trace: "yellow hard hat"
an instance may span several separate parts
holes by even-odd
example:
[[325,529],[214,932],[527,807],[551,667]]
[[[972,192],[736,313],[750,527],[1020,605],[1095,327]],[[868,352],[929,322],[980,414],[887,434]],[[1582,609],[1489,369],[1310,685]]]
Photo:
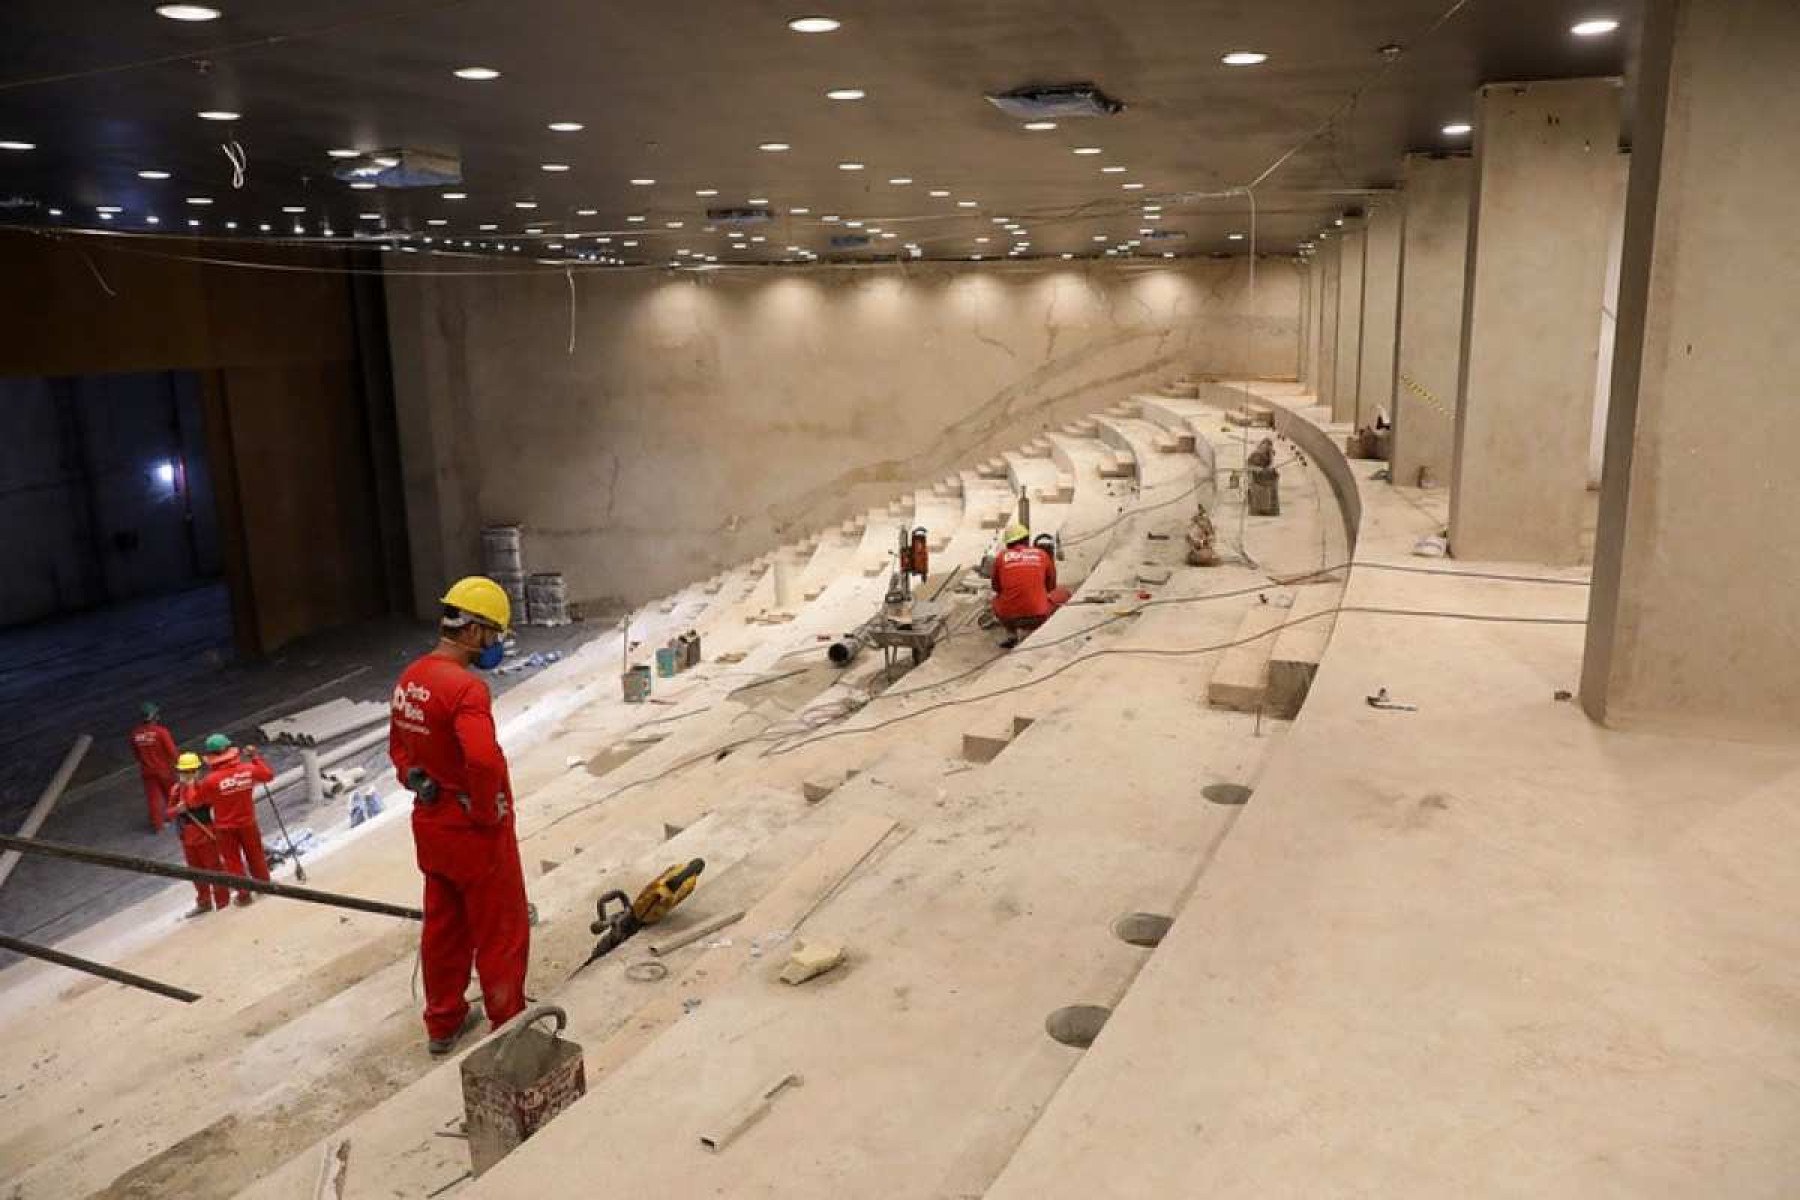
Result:
[[1029,529],[1022,523],[1015,521],[1007,528],[1004,538],[1006,544],[1010,545],[1020,541],[1028,540],[1030,536]]
[[176,762],[176,770],[184,772],[197,771],[201,769],[202,763],[199,755],[191,751],[181,753]]
[[510,629],[510,600],[504,589],[490,578],[477,575],[463,578],[452,584],[441,599],[442,603],[494,626],[504,632]]

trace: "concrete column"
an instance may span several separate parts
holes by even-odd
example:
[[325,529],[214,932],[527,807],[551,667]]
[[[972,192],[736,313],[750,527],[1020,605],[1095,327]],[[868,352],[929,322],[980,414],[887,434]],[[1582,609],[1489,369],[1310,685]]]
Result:
[[1333,419],[1339,422],[1353,422],[1356,416],[1359,392],[1363,285],[1366,235],[1359,222],[1348,222],[1333,240],[1341,243],[1338,295],[1338,314],[1335,365],[1335,378],[1332,401]]
[[1800,545],[1790,526],[1800,506],[1800,426],[1791,403],[1800,375],[1800,341],[1793,324],[1800,307],[1800,246],[1791,235],[1800,168],[1792,143],[1800,112],[1792,65],[1800,61],[1800,7],[1787,0],[1652,0],[1646,5],[1603,484],[1581,696],[1586,712],[1606,724],[1748,739],[1793,739],[1800,728]]
[[1317,317],[1317,288],[1318,272],[1317,263],[1300,260],[1305,275],[1301,293],[1301,319],[1299,327],[1299,361],[1298,380],[1308,390],[1313,390],[1316,339],[1315,328]]
[[1619,154],[1615,170],[1615,200],[1612,231],[1609,236],[1607,270],[1598,340],[1598,358],[1588,457],[1588,485],[1591,490],[1599,488],[1602,476],[1606,420],[1608,415],[1613,362],[1616,351],[1616,318],[1623,239],[1624,208],[1630,161],[1628,154]]
[[1316,258],[1320,277],[1320,320],[1318,334],[1315,397],[1321,406],[1332,408],[1335,393],[1339,282],[1341,271],[1341,240],[1330,236],[1320,242]]
[[1580,562],[1587,501],[1586,464],[1620,118],[1620,87],[1611,79],[1483,85],[1476,104],[1475,194],[1464,316],[1464,359],[1458,396],[1450,523],[1452,551],[1460,558],[1567,563]]
[[1468,234],[1474,162],[1468,157],[1442,158],[1416,154],[1407,156],[1403,169],[1404,213],[1392,463],[1393,481],[1402,486],[1420,486],[1422,478],[1439,488],[1449,483],[1454,452],[1455,408],[1462,357],[1464,286],[1468,255]]
[[1402,205],[1398,199],[1388,199],[1371,208],[1366,229],[1358,399],[1355,420],[1358,426],[1373,426],[1377,410],[1385,409],[1391,418],[1393,412],[1394,360],[1397,331]]

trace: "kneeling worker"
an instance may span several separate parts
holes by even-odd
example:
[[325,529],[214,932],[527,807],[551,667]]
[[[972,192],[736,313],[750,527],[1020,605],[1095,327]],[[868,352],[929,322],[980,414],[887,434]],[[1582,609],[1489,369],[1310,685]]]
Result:
[[1070,597],[1071,592],[1058,586],[1054,558],[1048,551],[1030,545],[1029,529],[1016,522],[1006,532],[1006,547],[995,559],[991,577],[993,592],[992,611],[1011,636],[1000,645],[1007,650],[1017,645],[1020,635],[1041,625]]
[[[270,873],[255,809],[255,787],[273,781],[274,770],[258,756],[254,746],[238,750],[224,734],[214,733],[204,741],[205,761],[210,770],[197,787],[198,806],[211,808],[214,829],[224,870],[234,875],[245,876],[268,882]],[[239,889],[235,900],[240,907],[254,902],[254,893]]]
[[491,579],[474,575],[456,582],[443,597],[437,646],[406,668],[393,689],[389,753],[400,781],[415,795],[412,822],[417,863],[424,876],[424,917],[420,948],[426,1003],[424,1017],[431,1055],[446,1055],[479,1018],[464,998],[472,963],[479,976],[486,1016],[495,1028],[522,1011],[529,944],[527,901],[514,825],[513,800],[506,757],[497,742],[488,686],[469,668],[491,670],[502,661],[502,639],[510,624],[510,602],[504,590]]
[[[183,855],[188,866],[194,869],[217,872],[223,869],[218,836],[214,831],[212,809],[204,804],[199,794],[200,775],[202,767],[200,756],[190,751],[181,753],[175,763],[177,778],[171,791],[166,813],[167,820],[178,825]],[[188,918],[199,917],[226,906],[230,899],[230,891],[223,885],[196,883],[197,900],[195,907],[183,915]]]

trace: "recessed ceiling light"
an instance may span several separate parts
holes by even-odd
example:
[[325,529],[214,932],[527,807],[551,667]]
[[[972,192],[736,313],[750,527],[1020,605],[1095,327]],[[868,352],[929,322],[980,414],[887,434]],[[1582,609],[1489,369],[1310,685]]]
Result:
[[1156,212],[1160,212],[1162,208],[1161,204],[1146,202],[1142,206],[1142,210],[1147,213]]
[[638,246],[638,242],[634,240],[627,240],[621,243],[624,248],[635,248]]
[[1165,259],[1171,259],[1175,257],[1175,253],[1171,251],[1167,251],[1162,254]]
[[685,223],[681,221],[671,221],[665,223],[667,228],[674,229],[681,229]]
[[108,221],[112,220],[115,214],[113,212],[101,211],[98,214],[99,218],[104,221]]
[[570,121],[556,121],[548,124],[547,128],[552,131],[565,133],[582,131],[585,127],[583,123]]
[[300,206],[284,206],[281,210],[285,215],[302,214],[306,211],[304,207]]
[[479,231],[489,232],[496,231],[498,227],[497,224],[491,223],[485,223],[478,226]]
[[820,16],[807,16],[792,19],[787,23],[790,30],[801,33],[814,34],[831,32],[840,28],[840,22],[832,18]]
[[374,190],[377,186],[375,183],[367,181],[359,181],[348,184],[352,190]]
[[540,227],[529,227],[524,231],[528,235],[535,236],[540,235],[545,231]]
[[1265,53],[1256,51],[1241,50],[1231,52],[1224,55],[1221,60],[1223,64],[1231,66],[1248,66],[1259,65],[1267,61],[1269,56]]
[[447,220],[439,218],[440,219],[429,219],[427,222],[428,225],[436,227],[441,227],[448,224]]
[[120,213],[124,210],[119,206],[108,206],[96,206],[96,212],[102,215],[111,215]]
[[1009,217],[1002,216],[998,216],[991,218],[993,224],[1009,225],[1012,223]]
[[1084,156],[1092,156],[1104,153],[1101,147],[1085,146],[1083,147],[1078,147],[1073,150],[1073,154]]
[[846,227],[859,229],[863,227],[864,222],[857,220],[853,220],[845,222]]
[[1093,235],[1092,241],[1103,243],[1108,240],[1107,239],[1106,235]]
[[1140,182],[1128,182],[1121,185],[1123,190],[1141,190],[1146,186]]
[[1064,260],[1070,260],[1074,257],[1072,253],[1063,253],[1059,256]]
[[187,223],[190,228],[198,228],[202,223],[197,219],[190,218]]
[[170,179],[170,172],[159,170],[142,170],[137,173],[139,178],[152,181],[165,180]]
[[1163,214],[1159,212],[1148,212],[1143,214],[1145,221],[1158,221],[1163,219]]
[[1619,28],[1619,21],[1611,18],[1589,18],[1581,21],[1571,27],[1571,31],[1574,35],[1584,37],[1594,37],[1613,32]]
[[772,153],[785,152],[791,148],[790,143],[775,141],[759,143],[759,150]]
[[538,206],[537,202],[521,200],[513,203],[516,209],[527,210],[535,210]]
[[860,171],[864,169],[864,164],[857,162],[839,162],[838,169],[845,171]]
[[218,122],[226,122],[238,120],[241,116],[238,112],[227,110],[204,110],[196,114],[200,119]]
[[168,19],[186,22],[204,22],[217,19],[222,15],[219,9],[201,5],[175,3],[159,5],[155,10],[158,15]]
[[928,192],[929,196],[936,198],[945,198],[949,197],[951,193],[947,190],[941,189],[933,189]]
[[587,217],[592,217],[597,215],[597,210],[592,208],[583,208],[576,211],[576,216]]
[[21,152],[36,149],[35,143],[21,141],[7,140],[0,142],[0,150],[17,151]]
[[543,163],[540,168],[545,172],[556,173],[566,172],[570,170],[570,165],[562,163]]
[[866,92],[860,88],[842,88],[827,91],[826,95],[830,99],[836,101],[858,101],[866,98]]
[[154,215],[147,215],[145,219],[146,223],[152,225],[160,224],[160,219]]
[[1240,241],[1245,240],[1245,234],[1240,232],[1232,232],[1227,234],[1228,240],[1235,241]]
[[698,189],[694,192],[697,197],[713,197],[718,195],[717,189],[707,188],[702,189]]
[[791,215],[809,215],[811,210],[805,207],[798,207],[789,209]]
[[1058,128],[1057,123],[1052,121],[1032,121],[1024,124],[1023,128],[1028,131],[1049,131]]
[[1442,133],[1447,136],[1463,136],[1469,134],[1472,130],[1472,126],[1467,123],[1457,122],[1448,124],[1442,127]]
[[913,179],[909,177],[895,177],[888,180],[889,184],[895,186],[907,186],[913,184]]
[[647,218],[643,215],[634,214],[627,217],[627,221],[631,223],[641,223],[645,222]]
[[974,200],[962,200],[957,202],[957,207],[970,208],[974,208],[978,207],[978,202]]
[[1141,236],[1151,236],[1155,231],[1151,228],[1143,228],[1138,231]]
[[634,186],[644,187],[654,185],[656,181],[651,178],[634,178],[629,181]]
[[346,159],[360,157],[361,152],[357,150],[348,148],[334,148],[327,151],[328,156],[333,158]]
[[979,244],[986,244],[991,240],[987,237],[983,236],[984,237],[978,237],[974,240]]
[[[359,214],[359,219],[364,220],[378,220],[382,219],[379,213],[364,212]],[[232,226],[228,222],[228,228]]]
[[441,195],[442,199],[449,201],[459,201],[465,199],[467,194],[463,192],[446,192]]
[[833,214],[829,214],[821,217],[821,221],[827,223],[836,223],[840,221],[840,216]]
[[1115,174],[1127,172],[1127,167],[1116,165],[1110,165],[1101,168],[1102,173]]
[[766,198],[752,198],[747,201],[748,205],[757,206],[767,206],[771,202]]
[[259,225],[259,230],[264,233],[271,232],[272,226],[266,223],[264,223]]
[[471,66],[455,69],[454,75],[460,79],[475,81],[489,81],[500,77],[500,72],[492,68],[480,66]]

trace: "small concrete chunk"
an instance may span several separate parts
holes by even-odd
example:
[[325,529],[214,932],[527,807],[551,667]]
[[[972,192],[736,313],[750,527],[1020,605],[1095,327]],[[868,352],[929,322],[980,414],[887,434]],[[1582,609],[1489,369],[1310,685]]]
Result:
[[1139,583],[1149,585],[1159,585],[1168,583],[1171,577],[1171,570],[1166,567],[1145,565],[1139,568],[1136,577]]
[[811,776],[802,781],[802,794],[808,803],[818,803],[826,798],[846,782],[847,776],[845,772],[839,771]]
[[808,940],[795,947],[780,975],[781,981],[791,985],[797,985],[836,968],[844,961],[846,950],[841,942],[822,940]]

